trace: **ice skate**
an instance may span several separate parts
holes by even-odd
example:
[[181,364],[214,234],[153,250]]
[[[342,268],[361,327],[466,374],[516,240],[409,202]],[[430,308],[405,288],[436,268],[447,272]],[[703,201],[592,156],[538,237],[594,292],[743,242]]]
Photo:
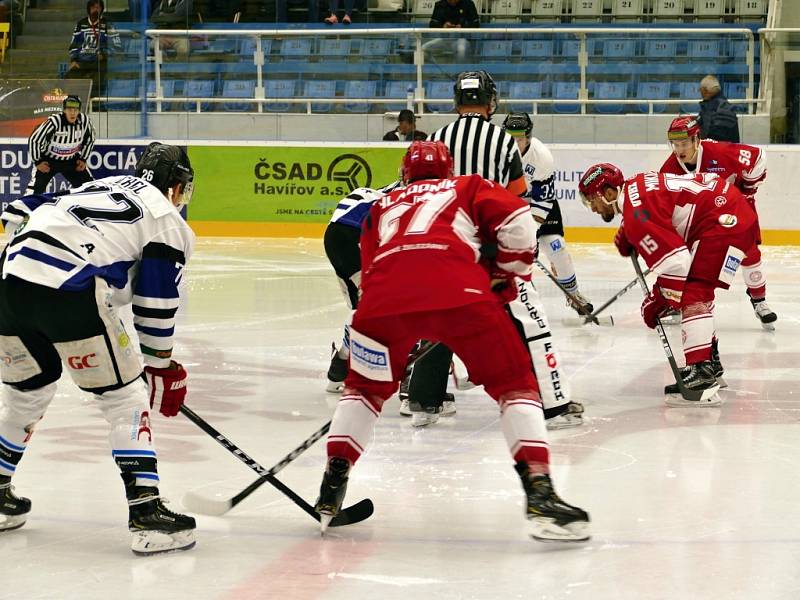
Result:
[[419,403],[409,402],[409,410],[412,417],[412,426],[417,427],[422,427],[434,424],[443,416],[451,416],[456,413],[455,402],[455,396],[451,393],[446,393],[444,398],[440,406],[426,407],[422,407]]
[[16,496],[10,483],[10,477],[4,476],[0,478],[0,532],[13,530],[22,527],[26,521],[32,505],[31,501],[27,498]]
[[331,458],[324,474],[320,489],[320,494],[315,506],[315,510],[320,516],[321,534],[325,533],[332,519],[338,515],[342,505],[346,491],[350,464],[345,458]]
[[[696,391],[707,390],[717,384],[712,361],[708,360],[679,369],[684,386],[688,389]],[[717,393],[705,400],[687,400],[682,396],[676,383],[665,387],[665,401],[668,406],[677,407],[711,407],[718,406],[722,403]]]
[[590,519],[587,512],[564,502],[555,492],[549,475],[531,475],[527,462],[518,462],[515,467],[520,476],[527,499],[526,517],[530,525],[530,535],[535,541],[550,542],[582,542],[590,539],[589,528]]
[[327,374],[328,383],[325,391],[333,393],[341,393],[344,388],[344,382],[349,370],[349,366],[348,359],[340,357],[337,348],[332,343],[332,355],[330,365]]
[[585,316],[592,313],[594,311],[594,307],[588,299],[579,292],[572,293],[572,298],[567,297],[567,307],[571,308],[577,312],[579,316]]
[[156,487],[132,486],[126,489],[129,506],[129,518],[128,527],[132,534],[131,550],[138,555],[151,555],[182,550],[188,550],[195,546],[194,531],[196,524],[194,517],[173,512],[166,508]]
[[775,329],[773,323],[777,320],[777,316],[770,308],[766,302],[765,298],[753,298],[748,289],[747,293],[756,315],[764,329],[768,331],[774,331]]
[[584,408],[581,403],[575,402],[569,402],[565,411],[556,416],[546,420],[546,426],[548,430],[556,430],[580,426],[584,424],[583,417]]
[[[717,383],[721,388],[726,388],[727,384],[723,378],[724,370],[718,349],[718,342],[715,338],[712,342],[710,366]],[[664,391],[665,394],[681,394],[677,384],[675,383],[665,386]],[[682,372],[687,368],[684,368],[680,370]]]

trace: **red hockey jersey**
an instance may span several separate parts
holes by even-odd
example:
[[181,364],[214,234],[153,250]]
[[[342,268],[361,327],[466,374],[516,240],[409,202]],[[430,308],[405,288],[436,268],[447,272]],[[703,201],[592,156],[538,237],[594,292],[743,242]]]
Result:
[[756,220],[755,213],[738,190],[733,185],[713,174],[703,173],[692,177],[648,172],[639,174],[624,183],[619,201],[623,219],[622,228],[626,237],[644,259],[648,266],[659,275],[657,282],[667,300],[679,304],[692,261],[691,249],[699,239],[737,235],[754,227]]
[[489,273],[479,264],[481,244],[497,244],[498,252],[493,264],[493,275],[530,278],[535,244],[535,226],[528,204],[502,187],[477,175],[468,175],[449,179],[417,181],[376,201],[364,222],[361,240],[362,278],[362,295],[358,311],[374,316],[451,308],[491,298]]
[[758,187],[766,177],[766,161],[763,151],[755,146],[709,140],[701,140],[695,170],[691,171],[672,153],[662,166],[659,172],[680,175],[699,173],[714,173],[723,179],[730,181],[746,196],[754,196]]

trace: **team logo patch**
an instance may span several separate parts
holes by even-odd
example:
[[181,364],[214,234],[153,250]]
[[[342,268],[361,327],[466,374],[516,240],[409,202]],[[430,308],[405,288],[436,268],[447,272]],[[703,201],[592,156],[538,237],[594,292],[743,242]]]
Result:
[[562,245],[560,239],[555,239],[557,240],[554,240],[549,244],[553,252],[556,252],[562,249]]
[[751,282],[755,283],[759,283],[762,279],[763,278],[763,274],[759,271],[749,272],[748,278]]
[[719,216],[718,220],[720,224],[724,227],[729,228],[733,227],[737,224],[738,220],[735,215],[728,214],[724,214]]
[[716,197],[714,202],[717,207],[721,207],[726,204],[727,200],[725,197],[720,195]]
[[741,260],[734,256],[728,255],[726,259],[725,264],[723,270],[731,275],[735,275],[736,272],[741,264]]

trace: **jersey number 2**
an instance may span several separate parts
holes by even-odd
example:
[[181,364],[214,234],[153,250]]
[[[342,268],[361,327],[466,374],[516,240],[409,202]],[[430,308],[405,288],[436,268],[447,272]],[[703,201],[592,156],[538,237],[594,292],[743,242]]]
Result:
[[389,242],[398,231],[400,218],[408,211],[413,209],[415,212],[405,230],[403,235],[415,235],[427,233],[436,217],[443,212],[446,208],[456,197],[456,193],[453,189],[442,192],[428,192],[416,197],[414,203],[402,203],[391,207],[381,215],[378,227],[380,242],[381,246]]

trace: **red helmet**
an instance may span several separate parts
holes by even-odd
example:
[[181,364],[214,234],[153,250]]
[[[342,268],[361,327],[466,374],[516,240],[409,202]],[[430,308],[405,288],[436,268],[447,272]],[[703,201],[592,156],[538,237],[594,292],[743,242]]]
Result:
[[693,115],[683,115],[673,119],[669,127],[667,136],[669,141],[687,139],[699,136],[700,128],[697,118]]
[[583,204],[588,208],[591,208],[591,198],[603,193],[606,187],[619,188],[624,184],[624,177],[620,169],[615,165],[608,163],[599,163],[589,168],[581,177],[579,184],[579,190]]
[[402,161],[400,176],[404,183],[408,183],[423,179],[441,179],[453,176],[453,160],[446,145],[440,141],[416,141],[410,145]]

